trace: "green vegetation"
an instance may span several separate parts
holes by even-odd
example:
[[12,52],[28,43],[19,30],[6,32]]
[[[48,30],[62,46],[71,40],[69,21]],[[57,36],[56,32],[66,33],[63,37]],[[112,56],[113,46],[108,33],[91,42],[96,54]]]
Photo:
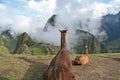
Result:
[[[43,66],[47,65],[40,62],[34,61],[35,58],[35,60],[39,58],[44,58],[46,59],[48,57],[54,57],[52,56],[43,56],[45,55],[36,56],[28,55],[30,56],[26,55],[17,55],[19,54],[14,55],[10,55],[6,53],[5,54],[7,55],[1,54],[0,55],[0,80],[23,80],[21,79],[26,80],[41,80],[41,78],[43,71],[42,71],[45,67]],[[3,49],[3,48],[4,47],[0,48]]]
[[14,80],[15,76],[16,77],[14,73],[10,72],[12,73],[2,76],[2,80]]
[[0,55],[8,55],[9,54],[9,50],[5,47],[4,46],[0,46]]
[[31,54],[34,55],[45,55],[43,52],[43,50],[39,48],[32,48],[31,50]]
[[17,36],[16,38],[12,38],[6,34],[4,32],[1,36],[0,34],[0,38],[1,44],[7,47],[11,53],[13,52],[16,46],[18,40]]
[[[41,77],[42,79],[42,75],[44,71],[44,70],[47,66],[51,60],[55,55],[42,55],[42,53],[41,53],[42,51],[36,48],[33,49],[33,53],[35,54],[31,55],[20,55],[18,54],[10,55],[8,51],[4,46],[0,46],[0,51],[3,52],[2,54],[0,52],[0,80],[23,80],[21,79],[26,80],[42,80]],[[90,57],[95,56],[101,57],[112,56],[116,56],[120,58],[120,53],[114,53],[116,54],[112,53],[107,53],[103,54],[89,54]],[[70,56],[72,60],[76,57],[75,56],[79,55],[81,54],[71,54]],[[119,76],[117,80],[120,80]],[[4,52],[6,55],[3,54]],[[40,53],[41,55],[39,55]]]
[[110,43],[106,45],[106,46],[110,53],[111,52],[117,52],[115,53],[120,52],[120,46],[119,42],[120,44],[120,39],[115,39],[117,40],[114,40],[110,42],[108,42]]
[[119,80],[120,80],[120,76],[116,79]]
[[84,52],[84,48],[87,44],[89,47],[89,53],[100,53],[100,51],[103,51],[104,52],[101,47],[100,45],[102,45],[100,43],[94,35],[88,32],[80,30],[77,30],[78,40],[77,38],[77,43],[74,47],[75,49],[73,50],[77,53],[84,53],[83,50]]
[[0,80],[18,80],[23,79],[21,78],[25,75],[24,74],[29,67],[27,63],[20,59],[16,57],[15,57],[12,55],[6,56],[8,55],[4,56],[1,55],[0,58],[0,78],[3,78]]

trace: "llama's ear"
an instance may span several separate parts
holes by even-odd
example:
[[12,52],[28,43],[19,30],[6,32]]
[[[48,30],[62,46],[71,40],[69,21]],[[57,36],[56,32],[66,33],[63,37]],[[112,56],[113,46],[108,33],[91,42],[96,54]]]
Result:
[[60,32],[67,32],[68,29],[59,29]]

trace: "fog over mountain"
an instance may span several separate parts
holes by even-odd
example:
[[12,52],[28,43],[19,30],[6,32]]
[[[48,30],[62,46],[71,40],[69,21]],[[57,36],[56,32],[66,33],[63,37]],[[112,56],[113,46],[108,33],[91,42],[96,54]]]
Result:
[[[0,30],[1,32],[7,30],[7,29],[11,30],[11,33],[15,36],[24,32],[26,32],[35,40],[39,42],[45,42],[54,44],[59,45],[60,36],[59,29],[68,29],[68,40],[70,39],[74,41],[76,39],[77,35],[75,35],[75,31],[76,29],[83,30],[89,32],[97,37],[97,36],[101,36],[106,35],[106,31],[101,29],[101,24],[102,16],[109,14],[117,14],[120,10],[120,1],[118,0],[110,0],[106,2],[99,0],[20,0],[16,1],[14,0],[11,2],[8,0],[1,0],[0,3]],[[53,28],[48,30],[48,32],[44,32],[43,29],[45,26],[48,19],[55,14],[58,16],[55,23],[57,28]],[[52,25],[47,25],[50,26]],[[72,39],[71,37],[72,35]]]

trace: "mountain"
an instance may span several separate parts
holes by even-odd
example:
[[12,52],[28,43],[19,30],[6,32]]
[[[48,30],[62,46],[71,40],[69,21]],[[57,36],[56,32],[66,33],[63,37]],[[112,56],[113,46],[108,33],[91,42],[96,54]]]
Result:
[[24,33],[19,36],[18,39],[18,40],[15,51],[13,52],[15,53],[22,54],[26,54],[30,53],[29,48],[29,47],[34,45],[35,43],[31,38],[25,31]]
[[120,41],[120,34],[119,36],[120,30],[120,11],[119,13],[115,15],[109,14],[105,16],[104,17],[103,15],[102,26],[106,32],[107,33],[107,37],[108,37],[104,42],[103,40],[103,44],[105,44],[107,49],[108,49],[109,52],[120,52],[120,43],[119,45]]
[[[76,53],[83,53],[84,49],[84,46],[87,45],[89,46],[89,53],[99,53],[114,52],[120,52],[120,34],[119,36],[120,28],[120,11],[118,14],[114,15],[110,14],[103,16],[101,30],[105,30],[107,35],[107,39],[105,34],[105,39],[102,39],[105,41],[100,42],[99,38],[97,38],[92,34],[88,32],[82,30],[76,29],[76,31],[75,32],[78,37],[76,40],[77,45],[76,43],[74,46],[71,50],[75,52]],[[59,50],[59,48],[61,47],[57,46],[47,43],[42,43],[34,41],[28,34],[24,32],[24,33],[19,35],[15,37],[12,35],[11,30],[4,30],[0,35],[0,46],[4,46],[4,47],[8,48],[9,52],[11,53],[26,54],[30,54],[34,55],[39,54],[56,54]],[[45,27],[44,27],[43,31],[47,32],[50,29],[56,28],[55,22],[56,24],[57,15],[54,15],[50,17],[46,23]]]
[[84,46],[87,45],[89,46],[89,53],[96,53],[107,52],[107,49],[103,48],[105,49],[101,48],[101,46],[105,46],[101,44],[94,35],[88,32],[80,30],[76,30],[76,35],[78,35],[78,39],[76,40],[77,42],[77,44],[76,44],[74,49],[76,53],[83,53],[84,51]]
[[59,48],[60,47],[56,46],[46,43],[39,43],[35,41],[25,32],[19,36],[19,39],[17,43],[16,49],[15,49],[14,53],[21,54],[30,54],[35,55],[44,54],[48,55],[46,54],[54,54],[58,52]]
[[9,49],[9,50],[11,54],[14,50],[16,46],[18,40],[17,36],[16,38],[13,37],[11,31],[10,30],[7,30],[3,31],[0,35],[0,44],[3,45]]
[[[46,23],[44,29],[43,27],[43,31],[48,31],[49,28],[54,28],[55,27],[55,23],[57,16],[58,15],[52,15],[54,16],[50,17]],[[52,27],[49,27],[50,26]]]
[[[77,53],[83,53],[85,45],[88,45],[90,49],[89,48],[89,53],[94,53],[107,52],[107,49],[106,48],[102,49],[103,48],[100,48],[105,46],[99,42],[95,36],[88,32],[82,30],[76,29],[76,31],[75,31],[77,36],[79,37],[77,38],[76,43],[78,44],[74,45],[75,46],[71,48],[71,51]],[[49,31],[49,29],[56,28],[56,25],[55,24],[57,16],[55,15],[54,15],[50,17],[47,22],[43,30],[44,31]]]

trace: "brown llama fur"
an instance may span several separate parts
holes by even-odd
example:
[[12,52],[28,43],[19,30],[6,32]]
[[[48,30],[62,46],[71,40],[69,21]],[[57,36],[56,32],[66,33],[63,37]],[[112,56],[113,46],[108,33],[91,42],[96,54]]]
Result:
[[66,32],[68,31],[64,30],[59,31],[61,32],[61,48],[57,55],[54,57],[50,64],[48,68],[44,73],[43,76],[43,80],[75,80],[75,78],[73,74],[72,73],[72,65],[69,55],[68,51],[66,49]]
[[84,54],[80,56],[76,56],[74,60],[74,63],[80,65],[87,64],[89,62],[88,51],[88,46],[85,46],[85,50]]

